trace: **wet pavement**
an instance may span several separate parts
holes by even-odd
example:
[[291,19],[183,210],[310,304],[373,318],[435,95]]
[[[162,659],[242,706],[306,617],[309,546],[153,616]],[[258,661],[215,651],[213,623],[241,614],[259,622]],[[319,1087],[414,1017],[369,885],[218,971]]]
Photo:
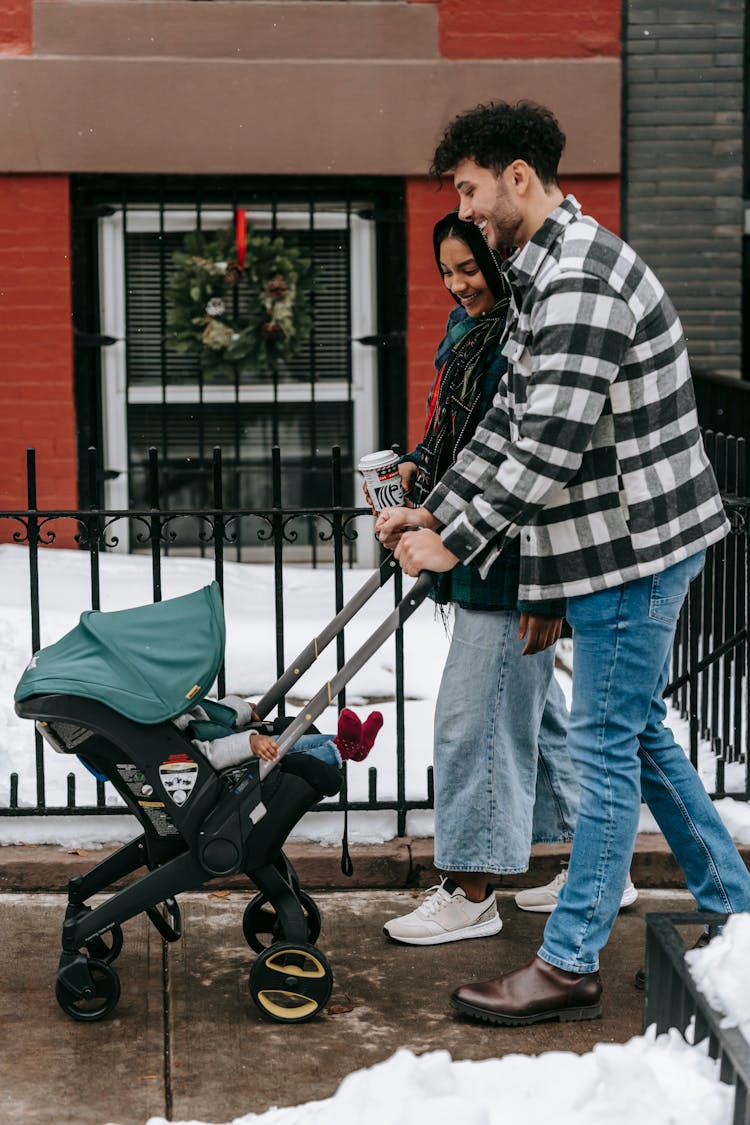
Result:
[[525,962],[537,949],[546,917],[519,912],[508,889],[497,893],[504,930],[494,937],[430,947],[397,946],[383,938],[383,921],[413,909],[420,895],[415,889],[314,891],[323,922],[317,945],[331,961],[335,986],[325,1014],[300,1025],[270,1023],[255,1005],[248,990],[248,973],[255,956],[242,938],[242,915],[252,892],[234,888],[182,895],[183,938],[166,946],[143,914],[124,925],[124,948],[115,965],[123,987],[119,1004],[106,1020],[88,1024],[71,1021],[56,1004],[54,986],[66,896],[49,892],[7,891],[0,898],[0,1121],[25,1125],[143,1125],[150,1115],[224,1123],[246,1113],[328,1097],[350,1071],[382,1061],[402,1046],[419,1053],[444,1048],[456,1059],[480,1059],[515,1052],[532,1054],[552,1050],[588,1051],[596,1042],[624,1042],[641,1031],[642,996],[631,981],[643,958],[646,912],[692,910],[693,898],[684,891],[643,890],[636,904],[621,913],[602,959],[603,1018],[585,1023],[551,1023],[516,1029],[473,1023],[452,1015],[448,995],[459,983],[494,975]]

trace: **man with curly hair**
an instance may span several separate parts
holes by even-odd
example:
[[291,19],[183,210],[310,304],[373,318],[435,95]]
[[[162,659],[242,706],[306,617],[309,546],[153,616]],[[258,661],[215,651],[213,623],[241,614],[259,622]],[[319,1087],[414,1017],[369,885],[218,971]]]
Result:
[[666,726],[663,698],[677,618],[690,583],[702,570],[706,547],[724,538],[729,526],[699,431],[684,335],[677,314],[658,280],[630,246],[583,213],[576,199],[560,190],[556,169],[566,141],[552,112],[533,103],[479,105],[451,122],[434,154],[433,174],[453,173],[462,219],[476,223],[492,247],[503,244],[517,247],[505,266],[512,293],[503,349],[509,363],[492,407],[453,467],[446,472],[420,508],[385,512],[375,526],[409,575],[477,561],[484,572],[512,537],[521,536],[520,597],[527,601],[564,597],[574,640],[573,697],[567,744],[580,776],[581,802],[568,873],[537,955],[526,965],[490,981],[460,987],[451,998],[455,1010],[476,1018],[506,1025],[595,1018],[600,1012],[599,952],[608,940],[625,886],[643,795],[679,862],[700,910],[724,913],[750,910],[750,876],[693,767]]

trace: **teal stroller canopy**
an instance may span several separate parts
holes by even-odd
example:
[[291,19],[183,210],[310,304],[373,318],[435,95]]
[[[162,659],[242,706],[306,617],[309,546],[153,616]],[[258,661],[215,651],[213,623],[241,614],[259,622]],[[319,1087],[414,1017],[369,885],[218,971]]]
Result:
[[194,707],[210,691],[224,658],[225,624],[219,587],[216,582],[190,594],[153,604],[116,612],[86,611],[81,615],[79,624],[57,642],[39,651],[33,658],[15,690],[16,703],[38,694],[68,694],[97,700],[138,723],[153,724],[171,719]]

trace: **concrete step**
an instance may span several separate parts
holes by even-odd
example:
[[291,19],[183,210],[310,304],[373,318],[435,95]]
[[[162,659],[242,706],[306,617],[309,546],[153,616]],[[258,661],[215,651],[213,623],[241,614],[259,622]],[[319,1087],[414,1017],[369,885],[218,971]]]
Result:
[[[285,850],[306,889],[391,889],[427,887],[440,880],[433,864],[433,843],[431,839],[403,837],[381,844],[349,846],[355,872],[349,879],[341,871],[341,853],[338,847],[289,843]],[[65,890],[68,878],[84,874],[116,849],[110,847],[81,853],[63,847],[48,845],[9,845],[0,847],[0,891],[18,891]],[[640,888],[665,889],[685,889],[685,880],[663,837],[658,834],[640,834],[637,838],[631,868],[634,883]],[[515,889],[543,884],[551,880],[569,856],[570,846],[561,844],[534,845],[529,872],[499,877],[494,881],[499,888]],[[212,886],[232,889],[248,886],[245,876],[233,876],[213,881]],[[739,851],[750,868],[750,845],[740,845]]]

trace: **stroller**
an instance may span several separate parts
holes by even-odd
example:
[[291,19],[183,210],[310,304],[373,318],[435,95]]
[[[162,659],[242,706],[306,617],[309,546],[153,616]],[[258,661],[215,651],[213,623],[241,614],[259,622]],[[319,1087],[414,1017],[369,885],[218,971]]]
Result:
[[[432,575],[425,572],[365,643],[277,736],[278,756],[274,762],[255,760],[218,771],[172,720],[200,704],[203,708],[224,657],[225,631],[223,609],[218,583],[178,598],[129,610],[110,612],[86,611],[72,631],[34,656],[15,690],[16,714],[34,720],[45,740],[59,753],[76,755],[101,781],[109,780],[142,826],[142,833],[84,875],[70,879],[56,984],[56,1000],[69,1017],[83,1021],[101,1020],[116,1008],[121,984],[113,964],[123,946],[122,923],[144,911],[167,943],[179,940],[182,930],[177,894],[198,889],[211,879],[244,872],[258,890],[243,914],[244,939],[258,956],[250,969],[249,988],[254,1001],[268,1019],[295,1024],[313,1018],[328,1003],[333,981],[331,966],[315,944],[321,929],[320,913],[282,850],[286,837],[301,817],[324,797],[336,795],[342,784],[341,771],[303,753],[286,753],[377,649],[414,612],[432,586]],[[389,580],[397,565],[390,555],[321,633],[307,645],[255,707],[263,720],[367,600]],[[148,871],[100,905],[90,906],[87,900],[143,867]]]

